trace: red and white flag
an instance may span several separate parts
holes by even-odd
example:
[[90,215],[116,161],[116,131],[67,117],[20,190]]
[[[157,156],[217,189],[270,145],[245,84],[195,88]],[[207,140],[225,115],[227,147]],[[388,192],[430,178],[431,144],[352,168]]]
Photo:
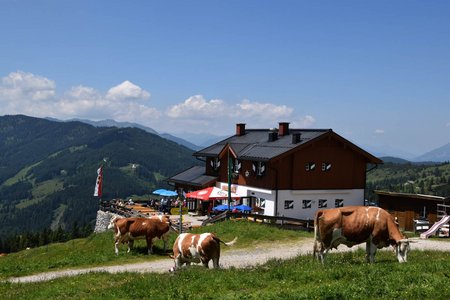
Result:
[[100,166],[97,171],[98,176],[97,177],[94,193],[94,196],[102,197],[102,189],[103,171],[103,166]]

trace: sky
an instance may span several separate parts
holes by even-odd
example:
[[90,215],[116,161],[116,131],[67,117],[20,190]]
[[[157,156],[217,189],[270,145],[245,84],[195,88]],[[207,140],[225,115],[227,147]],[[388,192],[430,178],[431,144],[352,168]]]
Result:
[[290,128],[328,128],[374,154],[395,155],[408,158],[420,155],[450,142],[450,1],[442,0],[426,1],[320,1],[285,0],[281,1],[252,0],[164,1],[141,0],[127,1],[104,0],[88,1],[0,0],[0,115],[23,114],[38,117],[50,117],[66,120],[77,118],[96,120],[111,119],[142,124],[163,133],[170,133],[183,137],[190,133],[212,134],[220,136],[234,134],[236,123],[246,123],[247,128],[276,128],[279,122],[290,122]]

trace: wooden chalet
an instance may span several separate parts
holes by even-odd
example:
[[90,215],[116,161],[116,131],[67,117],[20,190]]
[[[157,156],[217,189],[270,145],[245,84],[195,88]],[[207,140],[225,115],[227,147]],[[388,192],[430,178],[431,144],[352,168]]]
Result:
[[415,227],[414,220],[426,220],[432,224],[440,220],[443,215],[450,213],[450,199],[448,198],[430,195],[401,193],[376,190],[374,192],[378,198],[378,205],[392,214],[398,221],[400,229],[408,231],[414,231]]
[[274,216],[282,216],[303,219],[312,219],[318,209],[355,205],[364,205],[364,196],[366,177],[369,166],[381,164],[381,160],[360,148],[329,129],[291,129],[288,122],[281,122],[276,129],[247,129],[244,123],[236,124],[236,133],[232,136],[192,154],[206,163],[204,167],[193,167],[172,177],[168,181],[179,190],[187,192],[214,185],[227,191],[229,185],[228,178],[231,173],[231,190],[243,198],[244,204],[249,205],[267,215]]

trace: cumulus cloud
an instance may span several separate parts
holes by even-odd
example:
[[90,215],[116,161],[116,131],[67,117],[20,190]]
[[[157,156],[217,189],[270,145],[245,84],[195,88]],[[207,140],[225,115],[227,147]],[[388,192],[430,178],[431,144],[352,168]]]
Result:
[[127,80],[112,88],[107,92],[106,97],[107,99],[118,100],[144,100],[150,98],[150,93],[144,90],[143,89]]
[[167,115],[172,118],[217,118],[221,114],[227,114],[227,108],[222,100],[217,99],[207,100],[201,95],[195,95],[190,97],[183,102],[179,104],[173,106],[168,109]]
[[213,99],[209,100],[201,95],[196,95],[190,97],[181,103],[170,107],[167,112],[167,116],[171,119],[172,131],[193,131],[202,132],[209,131],[218,134],[226,134],[233,131],[235,123],[243,122],[247,123],[250,128],[267,128],[277,126],[279,121],[288,121],[294,118],[301,127],[308,127],[316,121],[312,116],[300,117],[293,116],[294,109],[285,105],[278,105],[270,103],[264,103],[252,101],[245,99],[236,104],[232,104],[220,99]]
[[265,128],[276,127],[279,122],[290,122],[292,127],[302,128],[309,127],[317,121],[311,115],[301,116],[295,115],[292,107],[270,103],[266,103],[245,99],[237,103],[231,103],[221,99],[208,99],[201,95],[194,95],[177,104],[168,107],[165,114],[150,105],[150,93],[141,87],[127,80],[102,92],[88,86],[79,85],[57,94],[55,81],[44,77],[20,71],[11,73],[0,79],[0,115],[7,114],[25,114],[40,117],[54,117],[60,119],[83,118],[94,120],[113,119],[120,121],[134,122],[151,127],[162,132],[209,132],[217,135],[233,133],[235,123],[244,122],[248,124],[249,128]]
[[288,117],[293,113],[293,109],[285,105],[275,105],[270,103],[266,103],[252,102],[248,100],[244,100],[241,104],[237,104],[237,113],[242,116],[247,116],[251,117],[256,116],[261,117],[265,119],[272,119],[279,120],[280,118],[284,118]]
[[13,72],[1,79],[0,90],[1,100],[4,101],[24,100],[31,101],[41,101],[50,99],[55,96],[55,90],[56,86],[55,82],[46,78],[21,71]]
[[61,95],[57,95],[55,82],[47,78],[29,73],[18,71],[1,78],[0,85],[0,114],[26,114],[41,117],[49,116],[62,119],[71,118],[85,118],[96,119],[111,118],[122,121],[138,122],[144,124],[148,119],[156,120],[162,115],[159,111],[145,103],[151,97],[149,92],[127,80],[111,88],[104,94],[91,87],[83,86],[75,86]]

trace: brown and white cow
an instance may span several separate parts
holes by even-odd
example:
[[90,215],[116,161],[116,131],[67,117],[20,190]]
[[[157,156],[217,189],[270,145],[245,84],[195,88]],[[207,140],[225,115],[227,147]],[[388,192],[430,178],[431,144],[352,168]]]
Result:
[[193,234],[189,233],[182,233],[177,238],[173,246],[173,255],[175,266],[169,270],[174,271],[180,268],[184,264],[189,265],[192,263],[202,263],[207,269],[210,260],[212,260],[214,269],[219,267],[220,251],[220,242],[227,246],[232,246],[237,240],[237,236],[232,242],[224,242],[217,237],[212,233]]
[[313,254],[317,258],[323,263],[325,257],[329,250],[343,244],[349,247],[366,242],[366,262],[373,263],[377,248],[380,249],[384,247],[393,246],[396,252],[397,258],[400,263],[407,261],[407,254],[410,248],[408,239],[401,233],[393,217],[386,211],[378,207],[354,206],[339,208],[320,210],[316,213],[314,225],[315,235]]
[[153,254],[152,245],[153,238],[159,238],[164,240],[164,251],[166,251],[167,245],[168,235],[171,230],[171,225],[170,218],[167,218],[156,216],[149,218],[113,218],[109,224],[108,229],[114,229],[115,247],[115,252],[118,256],[118,247],[119,243],[128,243],[128,253],[133,246],[134,240],[139,239],[146,239],[147,243],[148,253]]

